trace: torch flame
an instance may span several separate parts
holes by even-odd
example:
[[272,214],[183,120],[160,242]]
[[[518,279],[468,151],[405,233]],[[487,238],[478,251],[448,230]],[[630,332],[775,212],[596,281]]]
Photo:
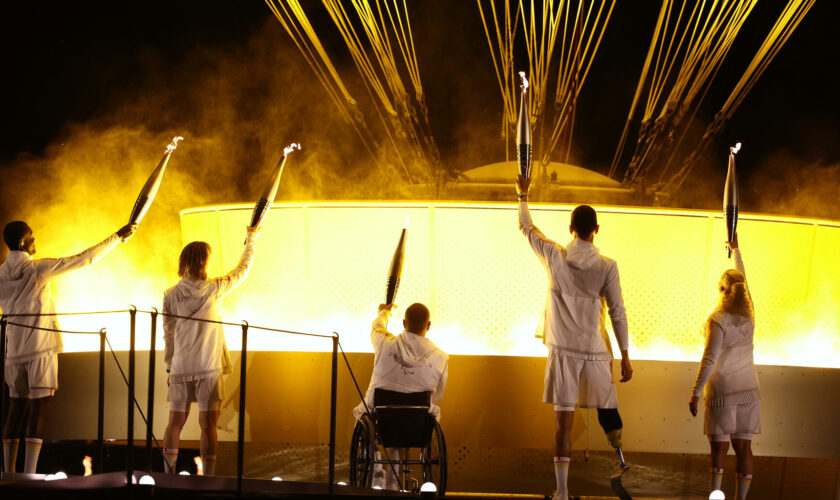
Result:
[[88,476],[92,475],[92,458],[89,456],[85,456],[82,463],[83,463],[84,471],[84,476]]
[[174,151],[177,148],[178,142],[183,140],[184,138],[180,136],[177,136],[173,138],[171,143],[166,147],[166,149],[165,153],[170,153]]
[[519,75],[521,79],[521,88],[522,92],[527,92],[528,88],[529,88],[529,84],[528,80],[524,71],[519,71]]
[[289,154],[295,150],[295,149],[300,150],[301,150],[301,145],[298,143],[291,143],[289,146],[285,147],[283,151],[284,155],[285,156]]
[[738,153],[741,147],[741,142],[738,142],[734,147],[730,147],[730,150],[733,155]]
[[408,229],[407,228],[409,225],[410,221],[410,217],[406,217],[404,223],[404,229]]
[[197,475],[204,475],[203,464],[203,462],[200,456],[195,456],[194,461],[196,465],[197,471]]

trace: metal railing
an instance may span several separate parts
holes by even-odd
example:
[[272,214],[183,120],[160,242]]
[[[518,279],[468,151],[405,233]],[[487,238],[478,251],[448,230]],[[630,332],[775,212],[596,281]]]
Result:
[[[159,316],[230,326],[241,326],[242,344],[240,356],[239,417],[237,435],[237,492],[242,493],[244,470],[245,412],[246,404],[247,362],[247,342],[249,330],[256,330],[302,336],[331,339],[332,345],[330,384],[330,413],[328,478],[329,492],[333,492],[335,481],[335,449],[337,386],[337,362],[340,345],[338,333],[320,334],[250,325],[247,321],[234,323],[162,313],[155,308],[140,310],[131,305],[130,309],[107,311],[40,314],[10,314],[0,316],[0,374],[5,374],[7,335],[7,325],[38,330],[74,334],[95,334],[100,336],[99,357],[99,384],[97,426],[97,472],[102,472],[104,456],[105,354],[106,345],[110,350],[127,386],[127,393],[126,480],[128,485],[132,485],[134,468],[134,411],[136,406],[146,424],[146,471],[151,472],[153,456],[153,441],[157,442],[153,432],[157,321]],[[21,317],[92,315],[105,314],[121,314],[128,313],[130,318],[128,361],[128,375],[125,374],[107,337],[106,329],[102,328],[99,332],[87,332],[53,329],[9,321],[8,318]],[[151,339],[149,353],[149,374],[147,400],[147,415],[143,414],[135,394],[136,317],[138,313],[151,315]],[[0,415],[5,416],[5,399],[0,396]],[[362,395],[354,376],[351,372],[356,390]],[[349,371],[350,366],[344,356]],[[3,432],[0,428],[0,439]]]

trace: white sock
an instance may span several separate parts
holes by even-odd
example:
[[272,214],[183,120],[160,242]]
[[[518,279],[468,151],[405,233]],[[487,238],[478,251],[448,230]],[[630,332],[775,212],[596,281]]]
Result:
[[7,439],[3,438],[3,445],[5,472],[15,473],[15,466],[18,450],[19,439]]
[[204,455],[202,457],[203,467],[203,471],[204,475],[215,475],[215,468],[217,459],[217,455]]
[[163,448],[164,466],[165,472],[172,473],[176,473],[176,465],[179,448]]
[[736,486],[736,492],[735,496],[738,500],[742,500],[746,499],[747,495],[752,479],[752,474],[742,474],[738,473],[736,477],[737,477]]
[[554,466],[557,488],[555,499],[560,500],[568,500],[568,491],[567,482],[570,463],[570,457],[554,457]]
[[26,447],[25,454],[25,462],[24,473],[36,473],[38,459],[42,446],[43,440],[38,438],[25,438],[25,443]]
[[710,472],[710,492],[721,490],[721,487],[724,469],[720,468],[711,467]]

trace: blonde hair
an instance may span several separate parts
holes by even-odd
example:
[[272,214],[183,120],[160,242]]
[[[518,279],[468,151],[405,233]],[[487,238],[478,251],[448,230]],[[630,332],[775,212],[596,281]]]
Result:
[[754,318],[754,311],[744,274],[737,270],[733,269],[729,269],[722,274],[719,284],[719,289],[721,293],[720,308],[727,312],[737,314],[752,319]]
[[179,260],[179,266],[178,275],[181,277],[187,277],[198,280],[207,280],[207,263],[212,249],[208,243],[201,241],[195,241],[186,245],[182,251]]

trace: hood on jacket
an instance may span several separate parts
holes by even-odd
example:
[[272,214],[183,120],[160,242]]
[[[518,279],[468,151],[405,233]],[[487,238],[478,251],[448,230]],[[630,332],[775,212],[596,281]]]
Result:
[[2,276],[5,280],[12,281],[21,279],[23,276],[24,265],[33,259],[31,255],[22,251],[11,251],[7,256],[6,260],[0,268],[0,272],[2,272]]
[[426,363],[427,360],[438,348],[429,340],[406,330],[402,334],[397,337],[396,341],[401,363],[406,366],[420,366]]
[[600,253],[593,243],[576,237],[569,242],[566,247],[566,261],[571,267],[579,269],[589,269],[598,263],[600,257]]

